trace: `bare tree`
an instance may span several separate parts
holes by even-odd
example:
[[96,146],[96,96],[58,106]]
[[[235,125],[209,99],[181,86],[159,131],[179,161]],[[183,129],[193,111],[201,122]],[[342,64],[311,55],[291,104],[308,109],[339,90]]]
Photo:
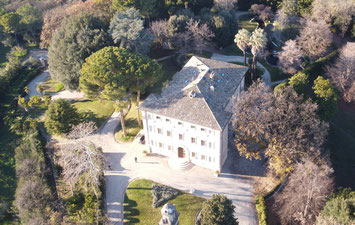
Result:
[[327,74],[331,80],[336,86],[342,95],[344,100],[349,103],[355,101],[355,44],[348,43],[341,51],[339,58],[334,65],[327,68]]
[[325,140],[327,133],[328,125],[319,119],[317,113],[317,105],[308,100],[304,101],[302,96],[298,96],[291,86],[286,87],[280,91],[274,92],[262,82],[259,81],[252,84],[247,91],[240,94],[237,100],[234,111],[233,127],[235,134],[235,143],[240,154],[250,159],[260,159],[263,152],[269,159],[269,163],[268,167],[277,175],[283,175],[292,171],[293,165],[299,161],[303,156],[307,156],[311,158],[318,157],[321,152],[320,150]]
[[214,36],[214,34],[209,28],[207,24],[202,24],[198,21],[194,21],[193,19],[190,19],[187,23],[186,29],[189,34],[188,36],[190,36],[192,42],[190,48],[192,47],[192,48],[198,52],[202,52],[202,50],[210,46],[211,45],[211,41]]
[[67,136],[68,139],[77,139],[84,138],[92,134],[97,130],[97,126],[96,126],[95,122],[91,121],[90,122],[82,123],[81,123],[73,127],[71,131]]
[[63,153],[62,160],[64,164],[63,171],[63,175],[65,180],[67,180],[70,184],[74,184],[78,182],[80,178],[83,178],[85,186],[92,187],[92,189],[97,198],[99,198],[99,189],[101,182],[103,178],[103,173],[105,162],[105,158],[101,148],[96,146],[94,143],[88,140],[79,140],[72,143],[63,146]]
[[161,47],[165,47],[167,41],[169,36],[168,35],[167,27],[168,25],[168,21],[166,20],[160,20],[156,21],[153,21],[150,26],[150,30],[154,35],[155,37],[158,41]]
[[293,74],[300,70],[301,68],[301,62],[302,64],[301,57],[303,56],[303,52],[300,49],[296,41],[294,40],[288,40],[283,47],[282,50],[279,55],[279,59],[282,69],[282,71],[286,73]]
[[281,219],[282,224],[291,224],[295,223],[308,224],[313,224],[323,205],[327,197],[333,191],[333,180],[332,176],[333,170],[329,164],[328,166],[327,160],[318,160],[320,164],[319,166],[311,160],[307,159],[302,163],[298,163],[289,178],[284,189],[281,193],[276,195],[275,200],[277,204],[275,204],[277,211]]
[[265,21],[267,20],[269,21],[273,20],[275,16],[270,6],[266,6],[262,4],[253,4],[249,10],[249,12],[255,15],[259,16],[259,18]]
[[338,27],[340,31],[340,35],[343,36],[349,28],[352,23],[353,18],[355,15],[355,2],[352,0],[341,0],[343,1],[335,0],[314,0],[312,6],[312,18],[318,20],[323,20],[330,24],[331,23]]
[[229,10],[234,9],[236,4],[239,1],[237,0],[214,0],[214,3],[217,8],[226,9],[224,10]]
[[332,42],[332,33],[330,29],[330,25],[323,20],[316,20],[307,19],[304,28],[301,30],[300,35],[297,39],[299,45],[302,50],[306,54],[311,58],[317,58],[323,56]]

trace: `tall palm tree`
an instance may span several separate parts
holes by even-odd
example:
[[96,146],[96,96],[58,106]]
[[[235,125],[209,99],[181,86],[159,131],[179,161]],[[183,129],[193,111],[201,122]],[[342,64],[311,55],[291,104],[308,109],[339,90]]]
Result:
[[251,71],[251,79],[253,79],[253,75],[256,69],[257,63],[257,56],[261,54],[264,50],[266,46],[267,42],[267,37],[263,29],[255,29],[252,33],[251,37],[250,38],[249,44],[251,47],[251,51],[253,55],[253,62]]
[[249,31],[245,29],[242,29],[238,31],[238,32],[235,36],[235,37],[234,41],[238,47],[243,53],[244,57],[244,66],[246,66],[246,49],[248,48],[250,40],[250,35],[251,35]]

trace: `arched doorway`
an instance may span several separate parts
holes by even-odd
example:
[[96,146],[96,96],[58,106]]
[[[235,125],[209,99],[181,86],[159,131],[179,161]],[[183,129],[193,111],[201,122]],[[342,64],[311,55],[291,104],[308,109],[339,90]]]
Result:
[[179,147],[178,150],[178,158],[185,158],[185,150],[181,147]]

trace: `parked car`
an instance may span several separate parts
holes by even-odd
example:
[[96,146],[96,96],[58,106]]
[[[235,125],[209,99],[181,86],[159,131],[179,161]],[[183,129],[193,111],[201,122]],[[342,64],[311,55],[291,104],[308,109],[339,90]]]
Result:
[[140,138],[139,143],[141,144],[145,144],[145,137],[143,134]]

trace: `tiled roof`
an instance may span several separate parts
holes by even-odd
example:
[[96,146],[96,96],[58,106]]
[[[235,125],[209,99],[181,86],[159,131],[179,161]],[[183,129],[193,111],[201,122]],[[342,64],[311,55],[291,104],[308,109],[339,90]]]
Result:
[[[169,85],[160,95],[152,94],[141,104],[140,109],[165,116],[196,124],[218,130],[223,130],[230,120],[231,113],[225,111],[226,106],[238,87],[248,69],[247,67],[241,66],[234,64],[198,57],[192,57],[182,69],[182,70],[175,74]],[[191,92],[195,97],[190,97]]]

